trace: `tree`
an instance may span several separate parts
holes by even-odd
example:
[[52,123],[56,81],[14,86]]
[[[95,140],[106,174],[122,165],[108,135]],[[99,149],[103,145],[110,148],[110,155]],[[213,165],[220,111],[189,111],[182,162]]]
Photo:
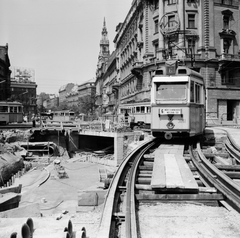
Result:
[[66,100],[60,103],[59,104],[58,110],[68,110],[71,108],[68,107],[68,103]]
[[79,97],[78,103],[79,107],[79,112],[82,113],[86,114],[87,115],[94,114],[95,108],[96,110],[95,100],[94,96],[88,95],[87,96]]

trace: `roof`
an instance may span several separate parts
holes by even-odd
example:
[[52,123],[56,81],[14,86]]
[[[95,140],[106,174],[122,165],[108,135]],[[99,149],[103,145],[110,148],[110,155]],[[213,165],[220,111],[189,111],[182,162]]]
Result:
[[80,86],[90,83],[95,83],[96,79],[94,78],[91,79],[86,81],[81,84],[77,85]]

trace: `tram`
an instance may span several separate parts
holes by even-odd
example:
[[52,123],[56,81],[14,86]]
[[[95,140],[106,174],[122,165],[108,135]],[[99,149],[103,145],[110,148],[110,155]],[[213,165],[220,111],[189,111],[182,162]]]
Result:
[[18,102],[14,102],[0,101],[0,124],[18,123],[22,123],[23,121],[23,107],[22,103]]
[[65,121],[73,121],[75,118],[75,113],[73,111],[67,110],[61,110],[57,111],[53,111],[45,113],[41,113],[42,119],[43,120],[50,121],[48,120],[60,121],[64,122]]
[[181,66],[169,68],[166,66],[157,70],[154,77],[152,78],[151,97],[151,127],[152,135],[156,137],[163,137],[168,140],[174,138],[191,137],[203,134],[205,126],[205,92],[203,75],[185,66]]
[[120,105],[118,109],[118,120],[121,121],[125,122],[125,124],[128,124],[133,129],[137,127],[140,128],[146,129],[150,129],[151,117],[151,108],[150,101],[148,102],[134,103],[124,104]]

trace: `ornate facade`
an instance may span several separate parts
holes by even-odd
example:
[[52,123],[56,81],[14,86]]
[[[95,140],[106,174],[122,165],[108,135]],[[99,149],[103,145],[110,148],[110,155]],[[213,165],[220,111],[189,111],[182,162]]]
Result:
[[[204,76],[207,96],[206,101],[206,111],[208,122],[237,123],[240,119],[240,72],[239,67],[240,63],[239,38],[240,27],[239,14],[239,0],[204,0],[200,1],[196,0],[134,0],[128,13],[124,21],[117,26],[117,33],[114,41],[116,48],[116,71],[117,73],[115,87],[119,90],[118,101],[121,104],[137,102],[145,102],[150,101],[150,87],[151,79],[155,72],[159,67],[167,62],[173,62],[181,65],[185,65],[199,72]],[[105,83],[101,81],[102,77],[99,77],[97,81],[97,89],[98,99],[102,96]],[[108,71],[108,67],[102,70],[96,72],[103,73]]]

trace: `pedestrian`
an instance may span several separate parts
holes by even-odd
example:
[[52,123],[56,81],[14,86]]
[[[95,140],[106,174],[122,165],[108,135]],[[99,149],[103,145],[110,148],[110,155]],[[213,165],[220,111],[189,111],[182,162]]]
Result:
[[126,109],[124,116],[126,126],[127,124],[128,126],[128,119],[129,115]]
[[36,125],[36,119],[34,114],[33,113],[32,120],[32,127],[34,127],[35,129]]

